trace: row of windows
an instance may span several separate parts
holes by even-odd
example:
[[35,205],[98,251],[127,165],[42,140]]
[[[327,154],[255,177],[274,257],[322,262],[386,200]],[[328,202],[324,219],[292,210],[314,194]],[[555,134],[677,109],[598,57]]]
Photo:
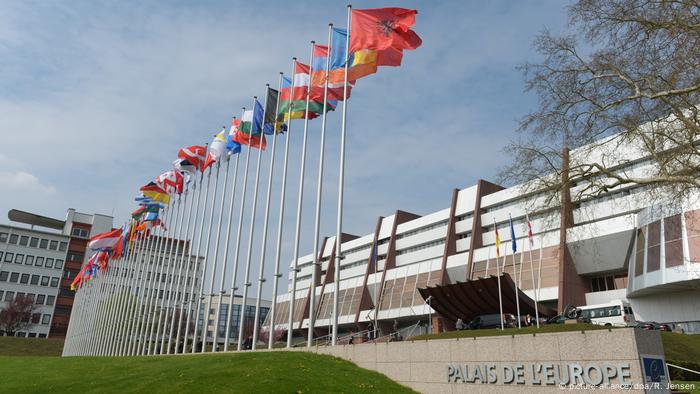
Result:
[[89,231],[85,229],[79,228],[78,229],[77,227],[72,229],[71,234],[72,236],[84,238],[89,238]]
[[25,273],[21,273],[4,271],[0,271],[0,282],[4,282],[37,285],[53,287],[59,287],[59,277],[53,277],[36,275],[32,275]]
[[36,305],[42,305],[53,306],[55,302],[55,296],[50,295],[27,293],[20,292],[6,291],[0,290],[0,301],[4,301],[8,302],[12,301],[15,297],[27,297],[33,300]]
[[50,240],[42,238],[32,237],[16,234],[0,233],[0,243],[7,243],[15,245],[26,246],[43,249],[63,251],[67,251],[67,242],[61,242],[54,240]]
[[[43,338],[47,338],[47,334],[43,333],[38,333],[16,332],[14,336],[16,337]],[[6,336],[6,334],[4,331],[0,330],[0,336]]]
[[396,239],[401,239],[410,236],[424,232],[430,231],[430,230],[446,226],[448,224],[448,220],[444,220],[439,222],[426,226],[416,229],[399,234],[398,233]]
[[369,244],[347,250],[342,250],[343,255],[347,255],[359,252],[365,250],[370,249],[372,246],[372,244]]
[[436,246],[443,245],[445,241],[443,239],[439,240],[433,241],[412,247],[399,250],[396,253],[397,256],[400,255],[414,252],[420,250]]
[[341,271],[356,267],[366,265],[368,264],[369,260],[365,259],[354,263],[342,266],[341,267],[340,269]]
[[[60,259],[46,258],[39,256],[26,255],[17,253],[17,254],[8,252],[4,254],[4,262],[9,263],[22,264],[32,266],[50,268],[62,269],[64,261]],[[2,261],[3,256],[3,252],[0,252],[0,261]]]

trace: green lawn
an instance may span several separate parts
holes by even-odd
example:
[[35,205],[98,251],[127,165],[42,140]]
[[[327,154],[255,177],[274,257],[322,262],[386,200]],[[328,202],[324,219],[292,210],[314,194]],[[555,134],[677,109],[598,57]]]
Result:
[[306,393],[412,393],[413,391],[392,381],[381,374],[360,368],[350,362],[332,357],[303,352],[251,352],[236,354],[217,354],[178,356],[113,358],[73,357],[66,358],[48,357],[0,357],[0,392],[5,393],[144,393]]
[[28,338],[8,337],[0,336],[0,356],[60,356],[62,352],[64,341],[60,339]]
[[503,330],[497,329],[464,330],[460,331],[451,331],[438,334],[425,334],[410,338],[410,340],[426,340],[439,339],[466,338],[490,336],[500,336],[521,335],[537,333],[547,333],[573,331],[586,331],[608,329],[615,329],[613,328],[590,324],[555,324],[551,325],[543,325],[539,328],[535,327],[509,328]]
[[700,364],[700,335],[688,335],[669,332],[662,332],[661,334],[664,345],[665,355],[667,360],[673,360],[694,362]]

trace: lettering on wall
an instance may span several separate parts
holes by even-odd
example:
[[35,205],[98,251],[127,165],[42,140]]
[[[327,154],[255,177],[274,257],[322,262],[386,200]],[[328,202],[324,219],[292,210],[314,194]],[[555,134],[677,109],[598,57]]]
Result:
[[447,383],[456,383],[496,384],[517,385],[550,386],[559,385],[587,385],[594,386],[615,384],[624,385],[631,384],[630,363],[608,364],[589,363],[583,364],[577,363],[561,364],[542,362],[544,363],[525,363],[503,364],[488,363],[476,364],[447,364]]

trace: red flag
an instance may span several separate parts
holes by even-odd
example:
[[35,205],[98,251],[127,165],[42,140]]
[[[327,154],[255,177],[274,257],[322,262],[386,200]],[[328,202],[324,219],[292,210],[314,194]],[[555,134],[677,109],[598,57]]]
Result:
[[256,136],[252,136],[246,133],[242,133],[236,132],[233,136],[233,141],[239,143],[243,145],[248,145],[254,148],[260,148],[260,142],[262,137],[262,150],[265,150],[266,146],[266,140],[264,136]]
[[363,49],[382,50],[393,48],[397,50],[410,49],[415,49],[421,45],[422,41],[418,35],[410,29],[415,23],[416,10],[400,8],[383,8],[378,9],[352,10],[352,18],[350,34],[350,51],[355,52]]
[[184,183],[184,178],[182,174],[178,171],[174,171],[170,170],[160,175],[155,179],[155,183],[163,190],[170,194],[179,193],[183,193]]
[[203,165],[206,158],[206,154],[207,148],[204,146],[191,146],[189,147],[183,148],[178,151],[178,156],[179,158],[188,160],[190,164],[194,165],[196,167],[201,170]]

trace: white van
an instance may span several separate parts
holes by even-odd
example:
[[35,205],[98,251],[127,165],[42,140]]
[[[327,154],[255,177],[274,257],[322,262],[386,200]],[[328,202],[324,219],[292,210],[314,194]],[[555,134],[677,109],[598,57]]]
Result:
[[590,319],[591,323],[599,325],[624,327],[625,326],[634,326],[636,323],[632,309],[628,302],[621,300],[616,300],[603,304],[582,306],[578,308],[581,312],[581,317],[584,318]]

